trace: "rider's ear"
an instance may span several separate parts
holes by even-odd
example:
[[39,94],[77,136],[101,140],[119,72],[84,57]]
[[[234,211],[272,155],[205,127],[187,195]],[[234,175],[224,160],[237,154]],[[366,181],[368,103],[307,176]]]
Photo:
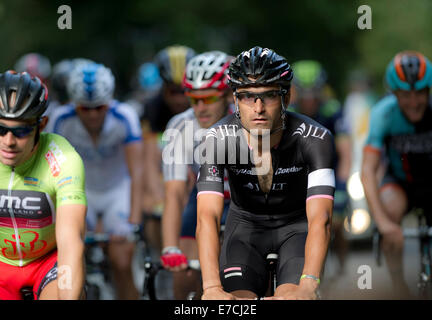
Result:
[[43,116],[41,119],[40,123],[39,124],[39,131],[43,131],[43,130],[46,126],[48,122],[49,119],[48,116]]

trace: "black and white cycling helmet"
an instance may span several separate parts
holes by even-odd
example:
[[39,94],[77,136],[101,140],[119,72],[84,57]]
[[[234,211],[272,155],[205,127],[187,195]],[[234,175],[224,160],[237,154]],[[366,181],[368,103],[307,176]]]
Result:
[[90,63],[88,64],[80,64],[70,74],[67,86],[69,97],[73,103],[89,107],[95,107],[108,104],[113,97],[115,85],[115,79],[110,69],[101,64],[95,63]]
[[293,72],[291,67],[288,63],[286,59],[270,49],[257,46],[247,51],[244,51],[236,57],[229,67],[228,83],[234,92],[238,87],[258,86],[279,85],[283,88],[286,89],[290,88]]
[[233,57],[226,54],[220,51],[210,51],[198,55],[191,59],[187,65],[183,82],[183,87],[187,90],[215,89],[220,90],[224,90],[229,88],[227,81],[228,68]]
[[19,73],[10,70],[0,74],[0,118],[3,118],[17,120],[24,120],[39,119],[47,108],[48,103],[48,92],[47,88],[38,77],[32,76],[26,72]]

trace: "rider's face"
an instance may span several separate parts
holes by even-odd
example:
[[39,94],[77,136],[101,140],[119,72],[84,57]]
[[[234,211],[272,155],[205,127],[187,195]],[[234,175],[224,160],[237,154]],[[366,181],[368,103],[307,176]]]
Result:
[[428,105],[429,95],[429,90],[430,89],[426,88],[421,90],[398,90],[394,92],[396,96],[400,107],[403,113],[408,120],[413,123],[417,123],[421,120]]
[[218,90],[210,89],[203,90],[192,90],[186,94],[189,96],[191,106],[192,106],[195,116],[198,122],[202,128],[208,128],[214,124],[222,118],[226,114],[227,104],[226,98],[226,94]]
[[[23,121],[4,119],[0,119],[0,126],[11,128],[23,127],[34,128],[27,135],[20,137],[15,136],[12,131],[8,131],[4,135],[0,135],[0,162],[5,165],[14,167],[23,163],[29,159],[33,153],[36,131],[36,120],[28,121]],[[39,125],[39,129],[41,132],[47,123],[47,119],[45,116]]]
[[[272,130],[282,125],[281,112],[282,105],[281,102],[281,96],[277,95],[273,97],[269,96],[262,101],[260,98],[255,99],[253,94],[262,94],[281,90],[279,86],[268,86],[264,87],[255,87],[241,88],[237,89],[237,96],[234,97],[236,102],[238,103],[241,120],[244,126],[249,130],[258,130],[258,134],[260,135],[264,134],[263,130]],[[284,97],[289,101],[289,93]]]
[[184,95],[184,91],[180,85],[169,83],[165,83],[162,90],[164,100],[167,105],[172,113],[176,114],[180,113],[184,111],[189,107],[189,103],[188,98]]
[[99,134],[102,129],[105,119],[106,114],[108,109],[108,105],[102,105],[95,107],[88,107],[80,105],[76,107],[77,115],[83,124],[90,134]]

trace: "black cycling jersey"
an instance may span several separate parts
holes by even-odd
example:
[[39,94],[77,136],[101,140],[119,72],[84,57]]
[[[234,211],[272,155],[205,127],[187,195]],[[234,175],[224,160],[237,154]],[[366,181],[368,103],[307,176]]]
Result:
[[251,148],[248,144],[239,119],[234,115],[227,117],[225,121],[208,130],[201,154],[207,159],[201,166],[197,186],[199,195],[205,193],[217,193],[223,195],[223,181],[224,169],[227,169],[231,193],[232,204],[239,209],[258,214],[280,214],[296,216],[305,214],[306,200],[315,197],[323,197],[333,199],[335,184],[334,170],[333,166],[335,153],[333,136],[330,131],[315,121],[303,115],[287,111],[285,120],[286,126],[279,144],[271,149],[273,172],[273,178],[269,193],[262,191],[256,173],[252,155]]
[[145,103],[142,117],[140,119],[144,129],[148,128],[147,130],[154,132],[162,132],[164,131],[169,120],[175,115],[170,109],[163,99],[162,92],[161,92],[150,99]]

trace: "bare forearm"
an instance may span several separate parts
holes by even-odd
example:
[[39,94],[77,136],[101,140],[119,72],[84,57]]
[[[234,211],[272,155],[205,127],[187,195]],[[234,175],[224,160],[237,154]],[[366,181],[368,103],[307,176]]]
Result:
[[139,175],[135,175],[135,177],[132,177],[131,186],[131,201],[130,222],[136,224],[140,224],[142,220],[141,203],[141,195],[142,187],[141,176]]
[[219,252],[220,248],[219,243],[219,230],[217,221],[208,217],[200,218],[197,225],[196,237],[198,245],[199,254],[203,283],[203,288],[205,288],[221,284],[219,274]]
[[382,204],[379,194],[379,189],[377,181],[375,172],[368,170],[363,170],[362,175],[362,181],[366,199],[367,199],[368,205],[375,222],[379,225],[384,222],[388,219],[385,213],[385,210]]
[[305,261],[303,270],[303,274],[313,275],[319,278],[324,265],[325,259],[326,257],[330,239],[330,224],[328,219],[323,221],[315,222],[309,224],[308,234],[306,239],[305,250]]
[[62,245],[58,249],[58,273],[57,277],[59,294],[59,299],[64,300],[80,299],[82,295],[84,285],[85,275],[84,252],[84,242],[80,239],[76,239],[75,241],[71,241]]
[[168,192],[165,198],[165,202],[164,209],[162,217],[162,231],[163,247],[172,246],[177,246],[178,248],[179,242],[181,225],[182,217],[182,198],[177,197],[172,195],[168,196]]

